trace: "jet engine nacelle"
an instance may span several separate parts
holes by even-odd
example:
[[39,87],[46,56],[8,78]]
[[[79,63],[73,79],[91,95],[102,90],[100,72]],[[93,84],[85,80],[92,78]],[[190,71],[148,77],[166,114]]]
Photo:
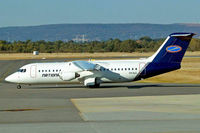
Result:
[[74,79],[80,76],[78,73],[72,72],[60,72],[59,75],[60,78],[65,81],[69,81]]

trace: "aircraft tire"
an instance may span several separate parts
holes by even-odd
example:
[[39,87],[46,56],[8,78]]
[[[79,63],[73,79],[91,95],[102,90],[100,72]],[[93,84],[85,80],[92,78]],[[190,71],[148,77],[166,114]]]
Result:
[[99,88],[100,86],[100,84],[96,84],[94,85],[90,85],[87,87],[92,88]]
[[21,89],[21,85],[17,85],[17,89]]
[[100,84],[95,84],[94,86],[95,88],[99,88],[100,86]]

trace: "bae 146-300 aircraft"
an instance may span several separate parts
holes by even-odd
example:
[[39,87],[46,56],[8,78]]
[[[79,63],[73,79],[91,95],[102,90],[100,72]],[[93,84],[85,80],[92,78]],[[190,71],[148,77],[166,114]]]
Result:
[[84,84],[84,86],[91,87],[99,87],[101,83],[127,82],[135,81],[147,78],[168,72],[182,68],[181,67],[181,62],[183,57],[194,34],[195,33],[171,33],[156,52],[150,57],[145,59],[133,60],[111,60],[89,61],[76,61],[66,62],[44,63],[36,63],[28,64],[22,67],[16,72],[7,77],[5,80],[9,82],[16,83],[19,90],[22,84],[27,84],[31,85],[34,84],[55,84],[73,82],[79,82]]

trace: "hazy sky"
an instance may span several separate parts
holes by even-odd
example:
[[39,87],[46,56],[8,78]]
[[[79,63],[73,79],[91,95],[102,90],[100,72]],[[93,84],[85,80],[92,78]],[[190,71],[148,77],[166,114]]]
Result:
[[74,23],[155,23],[159,24],[180,23],[200,23],[200,0],[0,0],[0,27],[13,26],[41,25],[46,24]]

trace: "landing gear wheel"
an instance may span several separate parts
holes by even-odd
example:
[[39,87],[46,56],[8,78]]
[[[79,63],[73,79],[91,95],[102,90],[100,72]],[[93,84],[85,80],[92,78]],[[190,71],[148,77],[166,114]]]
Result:
[[95,84],[94,86],[95,88],[99,88],[100,86],[100,84]]
[[17,85],[17,89],[21,89],[21,85]]
[[92,88],[99,88],[100,86],[100,84],[96,84],[94,85],[90,85],[87,87]]

